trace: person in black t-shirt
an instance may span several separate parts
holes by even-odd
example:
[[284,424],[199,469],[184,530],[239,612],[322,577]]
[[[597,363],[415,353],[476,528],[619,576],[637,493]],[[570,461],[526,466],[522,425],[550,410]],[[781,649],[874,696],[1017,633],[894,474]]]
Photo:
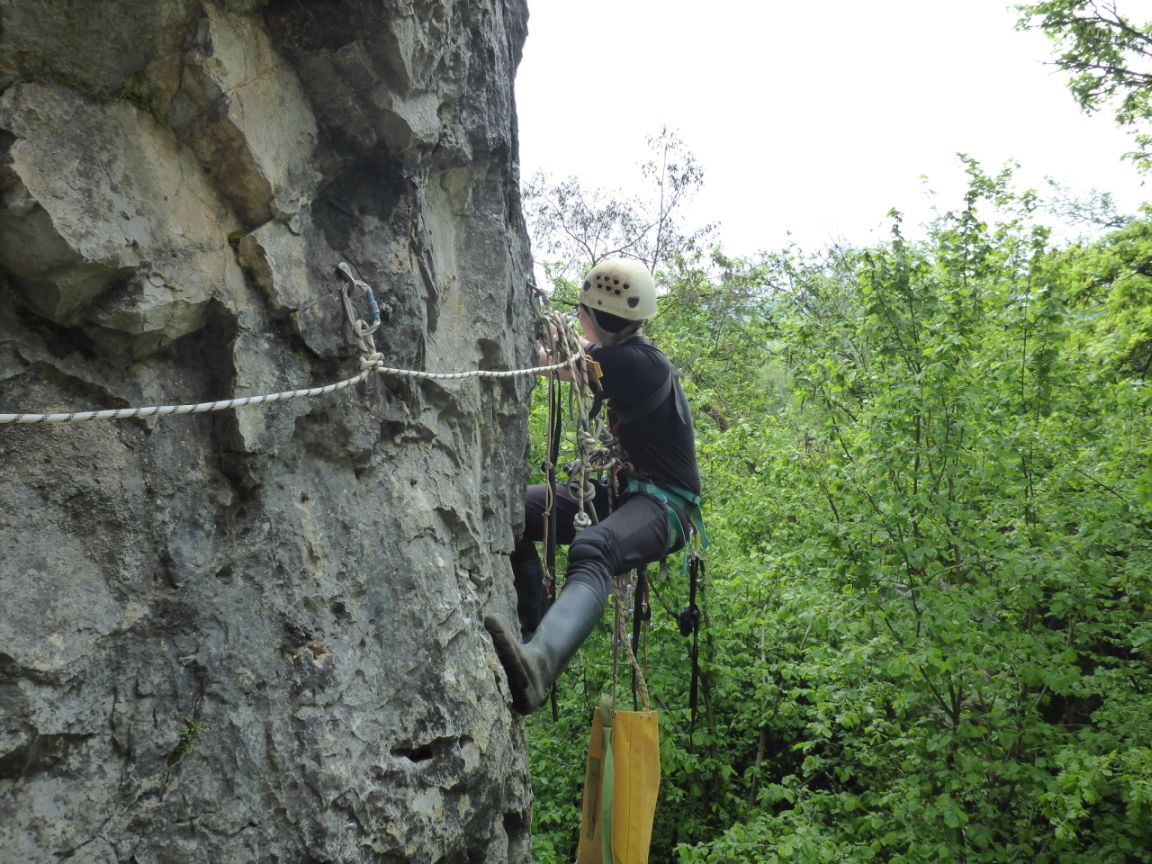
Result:
[[[602,367],[601,385],[608,404],[608,421],[629,463],[619,476],[619,495],[611,501],[608,487],[598,482],[593,504],[600,521],[577,533],[572,524],[579,507],[575,492],[563,483],[554,487],[558,544],[569,544],[568,567],[562,591],[544,616],[543,570],[535,545],[543,539],[546,487],[530,486],[525,494],[525,530],[512,556],[520,628],[503,615],[489,615],[484,621],[508,677],[514,709],[525,716],[543,705],[553,684],[600,618],[616,574],[659,559],[683,546],[692,531],[704,532],[699,513],[701,487],[691,417],[675,370],[660,350],[640,335],[640,326],[656,312],[655,283],[645,264],[631,259],[610,259],[589,270],[579,296],[578,319],[588,343],[587,354]],[[531,634],[530,640],[522,643],[520,633]]]

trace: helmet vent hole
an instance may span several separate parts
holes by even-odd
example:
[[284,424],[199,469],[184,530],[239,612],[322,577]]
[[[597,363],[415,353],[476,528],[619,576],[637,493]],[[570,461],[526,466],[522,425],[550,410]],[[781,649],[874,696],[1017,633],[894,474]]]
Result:
[[630,308],[635,308],[639,303],[640,298],[636,297],[630,297],[627,299],[627,303]]
[[588,291],[591,287],[591,285],[589,281],[585,280],[583,284],[582,289],[584,291]]

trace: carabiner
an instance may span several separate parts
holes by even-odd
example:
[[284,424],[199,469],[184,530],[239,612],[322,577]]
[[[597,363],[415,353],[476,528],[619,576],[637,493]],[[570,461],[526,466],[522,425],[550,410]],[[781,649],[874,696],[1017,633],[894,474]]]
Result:
[[[349,282],[352,287],[361,289],[364,293],[370,312],[370,320],[366,326],[366,333],[374,332],[381,322],[381,312],[372,288],[365,282],[357,277],[347,262],[340,262],[337,269]],[[348,297],[348,286],[343,287],[346,309],[351,324],[356,327],[355,315]]]

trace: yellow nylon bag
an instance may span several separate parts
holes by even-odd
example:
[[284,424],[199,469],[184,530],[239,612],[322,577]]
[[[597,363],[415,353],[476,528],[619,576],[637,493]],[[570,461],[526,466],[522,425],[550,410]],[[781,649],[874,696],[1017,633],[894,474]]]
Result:
[[654,816],[660,781],[660,761],[657,711],[628,712],[597,708],[593,717],[587,761],[582,810],[582,823],[576,864],[647,864]]

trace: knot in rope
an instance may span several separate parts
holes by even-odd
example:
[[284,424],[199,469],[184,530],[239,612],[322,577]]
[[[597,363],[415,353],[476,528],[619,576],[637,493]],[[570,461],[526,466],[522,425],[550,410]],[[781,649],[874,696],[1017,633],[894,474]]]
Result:
[[360,367],[362,371],[367,372],[374,371],[383,367],[383,355],[379,352],[373,351],[362,354],[360,361]]

